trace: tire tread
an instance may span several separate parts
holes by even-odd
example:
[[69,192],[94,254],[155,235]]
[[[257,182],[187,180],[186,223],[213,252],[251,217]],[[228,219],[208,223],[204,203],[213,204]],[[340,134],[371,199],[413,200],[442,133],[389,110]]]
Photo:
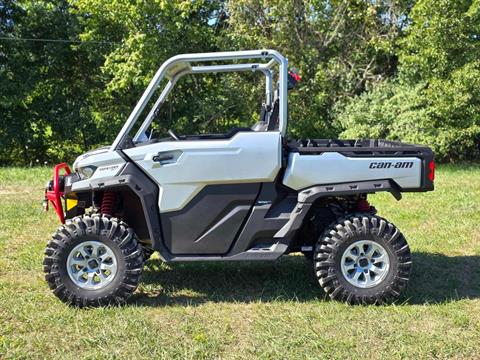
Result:
[[[391,223],[379,216],[366,214],[354,214],[340,221],[324,231],[317,243],[314,250],[314,272],[320,285],[330,298],[352,304],[382,304],[397,299],[405,288],[408,282],[412,264],[409,246],[401,232]],[[396,255],[397,265],[389,283],[382,284],[373,295],[363,295],[361,290],[354,292],[342,285],[337,277],[344,276],[335,269],[336,262],[341,260],[340,246],[351,239],[356,237],[368,235],[368,233],[383,238],[387,245],[391,246],[392,252]]]
[[[96,214],[75,217],[66,221],[52,236],[46,247],[43,264],[45,279],[55,295],[63,302],[80,307],[91,307],[124,304],[136,289],[140,281],[143,270],[143,255],[142,248],[133,231],[127,224],[117,218]],[[108,293],[95,298],[90,298],[70,290],[63,282],[59,272],[61,268],[59,263],[63,252],[74,239],[89,234],[107,237],[118,245],[125,258],[125,272],[119,275],[123,277],[118,286],[108,291]]]

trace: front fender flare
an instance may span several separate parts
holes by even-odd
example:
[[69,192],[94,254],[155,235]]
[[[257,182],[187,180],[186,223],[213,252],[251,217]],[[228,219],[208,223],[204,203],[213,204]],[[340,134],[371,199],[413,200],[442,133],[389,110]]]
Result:
[[116,176],[105,179],[93,180],[88,183],[88,186],[76,187],[73,182],[70,190],[75,192],[90,191],[102,191],[108,189],[115,189],[128,187],[137,195],[141,203],[150,238],[154,249],[159,251],[162,257],[170,257],[164,251],[158,206],[158,185],[149,178],[132,163],[127,163],[120,173]]

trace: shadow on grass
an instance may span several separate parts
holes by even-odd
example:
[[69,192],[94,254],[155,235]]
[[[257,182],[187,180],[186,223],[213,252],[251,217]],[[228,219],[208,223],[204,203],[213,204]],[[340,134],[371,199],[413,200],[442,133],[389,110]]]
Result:
[[[159,260],[150,260],[145,269],[140,293],[136,294],[133,299],[140,306],[198,305],[207,302],[260,302],[297,301],[302,302],[327,300],[313,275],[311,264],[301,256],[286,256],[275,262],[249,262],[188,263],[164,264]],[[413,270],[408,288],[400,301],[409,304],[439,303],[469,298],[480,298],[480,256],[465,256],[449,257],[439,254],[417,252],[413,254]]]
[[405,294],[408,303],[414,304],[437,303],[468,299],[480,298],[480,256],[454,256],[450,257],[442,254],[415,252],[412,257],[413,259],[413,268],[408,288]]

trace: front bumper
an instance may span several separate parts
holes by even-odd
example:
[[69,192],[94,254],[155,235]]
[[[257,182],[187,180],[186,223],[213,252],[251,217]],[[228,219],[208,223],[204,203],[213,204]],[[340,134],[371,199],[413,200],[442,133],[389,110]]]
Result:
[[[62,201],[64,198],[64,186],[63,177],[71,173],[69,166],[65,163],[60,163],[62,164],[57,164],[54,168],[53,178],[47,185],[45,189],[45,197],[43,201],[43,206],[45,211],[48,211],[49,207],[49,203],[51,203],[60,220],[62,224],[65,223],[65,215],[63,210]],[[63,176],[59,174],[63,169]]]

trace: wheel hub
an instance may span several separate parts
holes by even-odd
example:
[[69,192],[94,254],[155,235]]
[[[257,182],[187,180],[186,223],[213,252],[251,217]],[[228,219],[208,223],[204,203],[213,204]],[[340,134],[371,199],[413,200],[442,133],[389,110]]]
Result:
[[115,277],[117,270],[117,260],[115,255],[109,246],[101,242],[95,241],[84,241],[71,250],[67,259],[67,271],[70,278],[75,285],[83,289],[92,290],[97,290],[106,287]]
[[88,262],[88,267],[93,270],[95,270],[99,267],[99,263],[98,263],[97,259],[93,259]]
[[370,262],[368,258],[360,258],[359,262],[358,260],[358,265],[363,268],[365,268],[369,266]]
[[381,283],[385,278],[388,273],[390,266],[390,261],[389,256],[384,247],[376,242],[369,240],[360,240],[351,244],[343,253],[341,261],[341,270],[344,277],[348,282],[356,287],[363,288],[371,288]]

